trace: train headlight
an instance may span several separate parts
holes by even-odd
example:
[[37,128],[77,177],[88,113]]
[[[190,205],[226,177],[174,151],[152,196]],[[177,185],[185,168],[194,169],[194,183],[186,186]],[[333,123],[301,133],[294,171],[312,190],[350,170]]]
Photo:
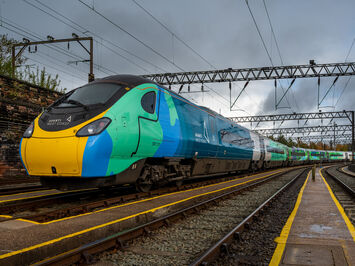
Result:
[[99,119],[88,124],[82,128],[77,132],[76,136],[80,137],[97,135],[100,134],[103,130],[107,128],[107,126],[111,123],[111,119],[105,117],[100,119]]
[[25,138],[30,138],[32,136],[34,129],[34,124],[32,121],[31,123],[24,133],[23,136]]

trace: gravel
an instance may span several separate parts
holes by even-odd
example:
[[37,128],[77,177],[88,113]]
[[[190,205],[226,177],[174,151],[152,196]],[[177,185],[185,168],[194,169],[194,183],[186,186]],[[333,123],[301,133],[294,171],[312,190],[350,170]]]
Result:
[[[238,224],[261,204],[285,184],[295,177],[295,171],[277,178],[253,189],[234,196],[199,212],[175,223],[168,227],[163,227],[158,230],[152,231],[147,235],[130,241],[128,248],[123,251],[112,250],[102,253],[97,257],[100,261],[97,265],[185,265],[191,263],[194,259],[217,241]],[[258,233],[262,235],[270,231],[269,227],[264,227],[264,231]],[[272,228],[275,221],[269,225]],[[255,247],[256,243],[252,237],[253,243]],[[258,254],[263,257],[263,252]],[[304,170],[297,170],[298,173]]]
[[355,177],[353,176],[351,176],[337,170],[338,166],[334,167],[332,167],[328,169],[329,173],[336,176],[337,177],[350,187],[354,189],[355,189]]
[[[355,199],[352,198],[338,183],[333,180],[333,178],[329,177],[328,177],[326,173],[324,176],[327,182],[328,183],[339,202],[342,206],[343,207],[345,212],[349,218],[353,225],[355,225]],[[337,177],[341,180],[346,184],[352,188],[355,189],[355,177],[352,177],[345,174],[337,170],[337,167],[333,167],[328,169],[329,172],[333,175]]]
[[219,259],[214,262],[214,265],[268,265],[271,259],[277,244],[273,240],[280,235],[282,229],[294,207],[299,191],[303,184],[306,177],[304,176],[298,179],[292,186],[288,188],[287,193],[284,193],[269,205],[268,209],[255,221],[250,224],[250,229],[242,232],[240,241],[234,241],[230,247],[229,251],[230,255],[222,255]]

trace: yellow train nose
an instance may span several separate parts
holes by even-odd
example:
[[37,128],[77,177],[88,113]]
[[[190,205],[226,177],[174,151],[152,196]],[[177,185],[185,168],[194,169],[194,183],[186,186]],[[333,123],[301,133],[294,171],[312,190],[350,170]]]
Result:
[[27,170],[30,175],[49,176],[80,176],[82,169],[82,160],[87,138],[88,137],[76,137],[75,133],[77,129],[72,129],[54,132],[43,131],[38,126],[36,118],[35,124],[35,128],[33,136],[29,138],[23,138],[21,144],[21,154],[22,160],[25,165]]
[[24,149],[25,159],[28,172],[32,175],[80,175],[81,169],[79,161],[83,153],[79,154],[78,148],[80,140],[76,137],[68,137],[66,138],[52,139],[32,138],[27,140],[22,145]]

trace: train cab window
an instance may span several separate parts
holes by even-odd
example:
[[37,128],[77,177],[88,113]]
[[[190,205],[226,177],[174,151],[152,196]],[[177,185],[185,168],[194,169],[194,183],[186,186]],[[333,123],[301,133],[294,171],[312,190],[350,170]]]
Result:
[[151,114],[154,114],[155,110],[156,98],[156,93],[153,91],[147,93],[142,97],[141,102],[142,108],[147,112]]
[[115,94],[122,90],[122,86],[120,85],[108,83],[105,84],[101,83],[94,83],[90,84],[80,87],[73,91],[68,93],[63,99],[53,106],[64,107],[83,106],[99,104],[104,104],[108,102]]

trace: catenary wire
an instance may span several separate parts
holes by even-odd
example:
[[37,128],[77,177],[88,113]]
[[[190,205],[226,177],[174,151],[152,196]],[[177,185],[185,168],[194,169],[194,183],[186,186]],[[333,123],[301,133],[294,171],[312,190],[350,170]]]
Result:
[[[246,4],[253,21],[256,28],[259,36],[262,42],[264,48],[270,61],[272,66],[274,66],[272,59],[269,52],[267,48],[264,40],[262,36],[259,28],[255,18],[251,9],[249,5],[249,4],[248,0],[245,0]],[[291,109],[292,110],[291,106],[288,100],[287,95],[285,95],[286,100]],[[280,81],[278,81],[281,86],[282,89],[285,94],[284,89],[281,84]]]
[[188,44],[180,37],[172,31],[172,30],[159,20],[150,12],[135,0],[132,0],[132,2],[145,12],[147,14],[155,21],[159,24],[167,31],[171,34],[178,40],[182,43],[188,48],[196,55],[206,63],[213,68],[216,69],[216,67],[212,64],[204,57],[194,49]]
[[[69,21],[76,26],[82,28],[80,29],[79,29],[70,24],[58,17],[46,11],[30,2],[26,0],[22,0],[26,3],[39,10],[55,19],[68,26],[75,30],[75,31],[80,32],[88,36],[89,34],[87,33],[90,33],[96,37],[112,45],[118,47],[116,48],[122,49],[124,49],[107,40],[95,34],[92,34],[92,32],[86,29],[66,16],[65,16],[47,5],[38,0],[35,0],[35,1],[53,12]],[[149,71],[140,65],[136,64],[136,63],[125,56],[121,54],[102,43],[99,44],[114,53],[120,57],[144,71]],[[94,41],[98,44],[96,40]]]
[[[6,22],[3,20],[4,21],[2,22],[16,29],[26,33],[28,35],[33,37],[31,37],[26,36],[31,39],[36,39],[40,41],[41,37],[32,31],[32,32],[24,27],[19,25],[8,19],[4,17],[2,18],[10,22]],[[85,58],[72,53],[54,44],[49,45],[45,44],[44,45],[44,46],[57,52],[62,55],[64,54],[69,57],[76,59],[84,60]],[[113,71],[103,66],[94,63],[94,67],[98,70],[103,73],[109,74],[107,71],[114,73]],[[102,68],[103,69],[98,69],[98,67]],[[86,64],[88,63],[83,62]],[[104,69],[105,71],[101,70]]]
[[[267,15],[268,20],[271,30],[272,35],[276,45],[277,50],[280,60],[282,66],[284,66],[284,62],[281,53],[276,36],[271,20],[270,15],[268,11],[267,6],[265,0],[263,0],[264,7]],[[297,109],[300,110],[299,106],[298,105],[297,101],[293,92],[293,90],[290,90],[295,104]],[[288,80],[288,84],[289,86],[289,82]]]

